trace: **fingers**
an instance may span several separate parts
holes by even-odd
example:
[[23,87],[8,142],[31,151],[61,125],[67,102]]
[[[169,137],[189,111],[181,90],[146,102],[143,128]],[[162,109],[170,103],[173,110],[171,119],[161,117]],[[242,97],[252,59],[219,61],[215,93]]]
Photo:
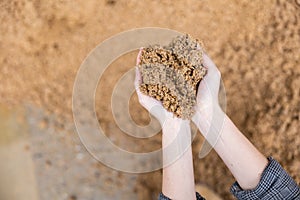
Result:
[[136,91],[139,92],[139,86],[142,82],[141,75],[139,71],[138,67],[136,67],[135,72],[135,83],[134,81]]
[[215,67],[216,67],[215,64],[205,52],[203,52],[203,57],[204,65],[205,65],[210,68]]
[[[142,80],[140,72],[137,66],[136,65],[136,71],[135,69],[136,74],[135,78],[135,82],[134,85],[135,83],[135,88],[138,93],[139,91],[139,86],[142,82]],[[137,65],[140,63],[140,59],[143,47],[141,47],[138,54],[136,62]]]
[[141,47],[138,54],[136,62],[137,66],[140,62],[140,58],[142,53],[143,47]]
[[207,67],[208,70],[208,74],[203,78],[210,79],[212,81],[216,81],[213,79],[219,80],[221,76],[220,72],[214,63],[206,53],[203,53],[203,58],[204,66]]
[[215,64],[214,63],[210,58],[204,51],[203,53],[203,57],[204,65],[210,69],[216,68]]

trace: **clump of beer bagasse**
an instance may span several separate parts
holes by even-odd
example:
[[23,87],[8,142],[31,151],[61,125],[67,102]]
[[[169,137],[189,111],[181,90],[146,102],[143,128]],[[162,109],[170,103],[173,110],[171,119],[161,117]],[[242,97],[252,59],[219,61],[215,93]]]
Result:
[[197,89],[200,82],[208,71],[204,66],[202,59],[202,48],[197,40],[188,35],[175,37],[169,45],[165,46],[160,46],[156,45],[147,47],[142,50],[140,59],[139,68],[142,78],[142,83],[140,87],[141,92],[162,102],[163,106],[169,111],[174,113],[177,118],[190,119],[194,113],[194,107],[196,103]]

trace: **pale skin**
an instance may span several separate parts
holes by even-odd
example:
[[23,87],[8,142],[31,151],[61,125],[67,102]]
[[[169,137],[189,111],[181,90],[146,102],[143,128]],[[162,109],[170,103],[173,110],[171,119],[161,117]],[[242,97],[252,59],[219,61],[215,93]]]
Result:
[[[213,147],[231,172],[243,190],[253,189],[258,185],[262,173],[268,162],[267,158],[256,149],[251,143],[238,129],[229,118],[221,109],[218,102],[218,96],[220,80],[221,76],[219,71],[215,65],[205,53],[203,56],[204,64],[208,69],[208,73],[200,84],[198,90],[197,103],[195,108],[196,112],[192,120],[203,135]],[[152,115],[158,119],[161,124],[163,133],[162,140],[164,169],[163,167],[163,178],[162,191],[164,195],[172,199],[179,200],[192,200],[196,199],[195,192],[194,176],[191,144],[190,146],[191,136],[189,121],[177,118],[163,108],[160,102],[141,93],[138,87],[141,82],[140,74],[137,69],[135,85],[138,96],[140,102]],[[171,152],[181,152],[181,156],[170,164],[168,159],[173,156]],[[172,151],[165,150],[172,142]],[[212,120],[213,116],[218,116],[216,120]],[[218,129],[211,129],[211,127],[221,127]],[[213,136],[218,136],[218,140],[216,140]],[[181,148],[186,145],[188,148]],[[137,62],[139,62],[139,54]]]
[[[139,101],[153,116],[157,118],[160,123],[162,127],[163,132],[162,136],[163,160],[163,164],[165,167],[163,169],[163,179],[162,190],[163,194],[167,196],[172,199],[189,199],[194,200],[196,199],[195,192],[194,175],[193,171],[192,150],[190,145],[191,137],[190,125],[188,120],[184,120],[174,117],[172,113],[166,111],[162,106],[160,102],[141,93],[139,89],[139,85],[141,82],[141,78],[137,69],[136,74],[135,86]],[[175,157],[171,154],[174,152],[179,152],[180,157],[170,164],[169,157]],[[171,143],[175,144],[170,151],[166,149]],[[139,55],[136,62],[139,63]],[[188,148],[182,148],[182,146],[186,147]]]

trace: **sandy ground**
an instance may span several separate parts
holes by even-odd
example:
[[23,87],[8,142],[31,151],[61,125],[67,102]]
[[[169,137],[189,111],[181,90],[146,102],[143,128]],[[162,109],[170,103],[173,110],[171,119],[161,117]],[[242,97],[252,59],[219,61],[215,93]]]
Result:
[[[23,107],[27,110],[25,115],[28,120],[34,164],[36,169],[40,199],[94,199],[102,193],[114,200],[131,191],[140,199],[156,199],[161,187],[161,171],[140,175],[133,177],[129,175],[113,171],[98,163],[94,163],[89,155],[83,150],[75,132],[72,117],[72,89],[77,70],[85,57],[96,45],[113,35],[126,30],[138,27],[152,26],[169,28],[188,33],[204,41],[206,49],[221,71],[227,94],[227,113],[247,137],[266,155],[275,157],[299,183],[300,179],[300,140],[299,135],[300,123],[300,88],[300,8],[299,1],[287,0],[248,1],[244,0],[160,1],[147,0],[143,1],[132,0],[84,1],[55,0],[51,1],[27,0],[1,0],[0,8],[0,102],[3,106],[12,108]],[[115,124],[111,113],[110,104],[111,93],[115,84],[124,73],[134,66],[136,51],[123,56],[111,65],[99,83],[96,99],[97,116],[101,124],[117,144],[138,152],[154,150],[160,147],[160,135],[155,136],[149,141],[134,139],[129,140]],[[196,183],[203,183],[214,190],[225,199],[232,199],[228,191],[234,180],[218,156],[213,152],[200,161],[197,156],[202,139],[199,133],[193,143],[196,179]],[[131,115],[137,123],[142,124],[149,122],[148,114],[137,102],[136,96],[132,97],[130,104]],[[108,191],[118,191],[111,188],[120,189],[120,194],[104,194]],[[82,160],[82,155],[78,156],[79,152],[87,156]],[[130,182],[129,188],[121,188]],[[104,176],[100,182],[99,173]],[[70,169],[67,174],[64,169]]]
[[5,108],[1,107],[0,112],[0,128],[1,132],[0,137],[0,156],[1,160],[0,171],[1,180],[0,185],[0,199],[10,199],[14,200],[23,198],[26,199],[38,200],[38,194],[35,173],[33,161],[31,157],[32,155],[29,146],[30,144],[28,131],[23,114],[22,109],[16,109],[12,110]]

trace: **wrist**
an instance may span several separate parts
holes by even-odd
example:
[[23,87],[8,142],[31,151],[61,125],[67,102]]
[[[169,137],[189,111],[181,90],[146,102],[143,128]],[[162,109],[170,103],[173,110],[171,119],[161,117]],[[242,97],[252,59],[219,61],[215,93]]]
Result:
[[189,124],[189,120],[184,120],[180,118],[174,117],[176,116],[171,116],[173,117],[170,117],[164,120],[161,125],[162,125],[162,129],[165,130],[173,129],[173,130],[178,128],[181,125],[187,125]]
[[163,131],[162,138],[163,146],[167,146],[168,145],[179,138],[189,138],[191,137],[190,124],[189,120],[183,120],[179,118],[173,117],[175,118],[170,118],[166,119],[162,125],[162,133]]
[[172,163],[174,163],[177,159],[181,158],[191,145],[191,133],[189,120],[184,120],[180,119],[176,118],[178,119],[169,119],[165,121],[163,128],[162,140],[163,160],[163,166],[168,166]]
[[214,129],[215,133],[217,131],[221,131],[222,126],[226,115],[219,105],[218,103],[215,103],[205,109],[199,110],[201,109],[196,110],[195,114],[192,119],[192,120],[197,127],[200,131],[205,137],[209,134],[208,133]]

